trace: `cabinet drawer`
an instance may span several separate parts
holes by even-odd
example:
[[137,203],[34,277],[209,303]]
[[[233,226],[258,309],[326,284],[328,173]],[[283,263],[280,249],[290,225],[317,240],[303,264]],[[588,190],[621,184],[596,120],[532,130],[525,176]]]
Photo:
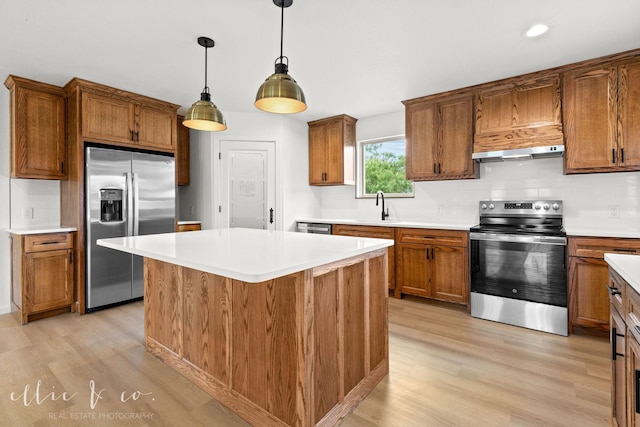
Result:
[[338,235],[362,237],[388,239],[394,240],[395,228],[387,227],[369,226],[337,224],[333,226],[333,233],[331,234]]
[[468,232],[463,231],[432,229],[418,229],[400,228],[396,230],[396,243],[406,243],[428,245],[439,245],[461,247],[468,247],[468,240],[469,242]]
[[625,306],[624,302],[626,299],[627,288],[628,286],[626,282],[613,269],[609,268],[609,279],[608,288],[611,305],[618,311],[623,318],[626,316]]
[[56,250],[73,248],[73,241],[71,233],[51,233],[47,234],[42,234],[26,235],[24,238],[24,251],[28,253],[33,252],[51,251]]
[[[629,330],[633,330],[634,333],[640,337],[640,295],[629,285],[624,281],[626,290],[625,291],[626,294],[624,299],[625,303],[625,307],[623,307],[624,313],[626,313],[626,320],[627,326]],[[624,315],[623,313],[620,314]]]
[[599,238],[571,237],[568,240],[568,248],[569,256],[576,256],[590,258],[604,259],[604,253],[610,253],[635,254],[640,254],[640,239]]

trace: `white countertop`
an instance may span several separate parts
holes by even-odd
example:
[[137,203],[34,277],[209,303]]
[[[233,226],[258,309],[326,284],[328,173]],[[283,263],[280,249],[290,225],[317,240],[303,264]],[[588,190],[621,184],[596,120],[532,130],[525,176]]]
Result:
[[102,239],[98,240],[98,245],[206,272],[247,282],[260,282],[388,247],[393,245],[393,240],[312,234],[237,228],[195,231],[187,233],[172,233],[130,237]]
[[605,253],[604,258],[607,263],[628,283],[640,294],[640,256],[636,255],[616,254]]
[[460,230],[468,231],[471,227],[476,225],[476,223],[471,224],[467,223],[446,223],[426,222],[414,220],[402,221],[388,220],[346,219],[330,219],[307,218],[303,219],[297,219],[296,222],[303,222],[329,224],[361,225],[372,226],[391,227],[414,228]]
[[177,225],[188,225],[201,224],[201,221],[189,220],[185,220],[187,221],[177,221]]
[[568,236],[599,237],[626,238],[640,238],[640,230],[625,230],[602,228],[595,228],[580,226],[565,226],[565,230]]
[[59,233],[68,232],[73,232],[78,231],[76,227],[47,226],[35,226],[33,227],[19,227],[11,228],[7,230],[9,233],[18,235],[39,234]]

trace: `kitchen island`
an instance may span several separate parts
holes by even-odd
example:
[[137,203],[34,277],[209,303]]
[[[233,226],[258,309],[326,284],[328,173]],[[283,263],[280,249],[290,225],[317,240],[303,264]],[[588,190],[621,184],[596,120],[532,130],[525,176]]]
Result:
[[308,234],[235,228],[98,240],[99,245],[144,256],[145,340],[146,348],[247,421],[259,426],[296,426],[333,425],[348,414],[388,373],[387,248],[393,244],[392,240]]

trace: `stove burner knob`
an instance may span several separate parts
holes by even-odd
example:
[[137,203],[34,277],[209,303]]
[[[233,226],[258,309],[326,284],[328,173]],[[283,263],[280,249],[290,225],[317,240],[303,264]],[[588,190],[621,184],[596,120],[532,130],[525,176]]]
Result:
[[541,209],[541,205],[540,204],[536,204],[535,206],[534,204],[534,209],[539,210]]
[[487,208],[487,206],[484,202],[482,205],[481,203],[481,208],[482,210],[486,210]]
[[549,204],[544,204],[543,208],[548,211],[550,208]]
[[559,211],[559,204],[555,203],[552,205],[552,209],[557,211],[558,209]]
[[495,208],[494,204],[490,203],[492,204],[489,204],[489,209],[491,210]]

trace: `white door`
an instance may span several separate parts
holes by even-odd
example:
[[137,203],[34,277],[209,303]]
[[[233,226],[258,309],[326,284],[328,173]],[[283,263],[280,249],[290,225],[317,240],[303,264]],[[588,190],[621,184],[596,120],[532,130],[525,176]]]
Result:
[[249,141],[221,140],[220,162],[221,180],[221,204],[219,208],[222,227],[239,227],[275,230],[275,143],[266,141]]

